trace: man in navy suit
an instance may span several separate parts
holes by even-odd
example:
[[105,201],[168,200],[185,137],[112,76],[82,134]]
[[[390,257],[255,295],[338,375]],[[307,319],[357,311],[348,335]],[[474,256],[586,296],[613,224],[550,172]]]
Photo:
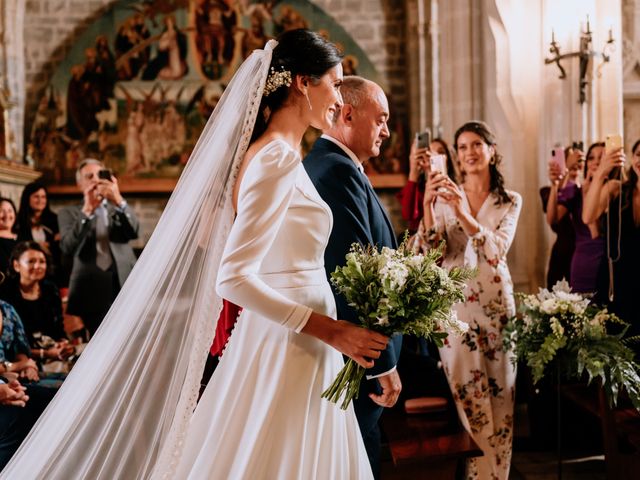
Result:
[[[325,132],[305,158],[303,164],[321,197],[331,208],[333,215],[333,227],[325,253],[325,266],[328,276],[338,266],[345,265],[345,256],[354,242],[366,245],[397,247],[396,238],[389,219],[363,170],[362,164],[379,154],[382,141],[390,136],[387,124],[389,116],[388,102],[384,93],[377,84],[359,77],[349,76],[344,78],[341,88],[344,106],[336,115],[334,126]],[[394,336],[372,368],[366,372],[366,379],[362,382],[358,399],[354,401],[355,411],[375,478],[379,478],[380,434],[378,422],[384,407],[392,407],[396,402],[401,389],[401,384],[396,368],[401,345],[401,336]],[[335,291],[338,318],[359,324],[357,315],[353,308],[349,307],[344,297]]]

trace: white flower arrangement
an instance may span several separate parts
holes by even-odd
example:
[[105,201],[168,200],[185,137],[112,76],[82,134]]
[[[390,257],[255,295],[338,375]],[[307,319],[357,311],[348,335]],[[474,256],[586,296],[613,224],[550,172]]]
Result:
[[[547,372],[549,364],[555,361],[565,376],[579,378],[586,372],[589,382],[596,377],[600,380],[611,404],[615,404],[619,390],[624,387],[636,408],[640,410],[640,378],[637,365],[634,361],[634,353],[622,340],[628,325],[606,309],[592,305],[589,298],[572,292],[566,281],[560,281],[550,291],[541,288],[537,294],[515,294],[520,301],[519,315],[511,319],[504,331],[505,346],[516,354],[515,361],[522,360],[531,368],[534,383],[540,381]],[[615,335],[607,333],[607,325],[619,324],[621,332]]]

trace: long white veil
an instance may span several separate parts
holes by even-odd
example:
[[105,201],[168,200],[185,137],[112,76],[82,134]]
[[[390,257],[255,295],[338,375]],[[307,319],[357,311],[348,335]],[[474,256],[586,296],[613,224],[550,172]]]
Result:
[[239,166],[248,145],[259,106],[275,42],[271,41],[264,50],[255,50],[236,73],[209,119],[161,218],[143,253],[102,324],[59,391],[16,454],[0,475],[1,479],[62,479],[169,478],[180,456],[182,441],[196,403],[200,380],[222,303],[215,291],[216,278],[223,249],[233,220],[232,191]]

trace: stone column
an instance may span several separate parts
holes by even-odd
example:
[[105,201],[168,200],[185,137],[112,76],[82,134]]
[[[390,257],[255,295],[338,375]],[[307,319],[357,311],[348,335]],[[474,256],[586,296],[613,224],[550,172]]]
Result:
[[25,87],[24,44],[24,24],[25,2],[21,0],[1,0],[0,5],[0,83],[0,88],[5,89],[9,100],[14,106],[5,114],[6,131],[11,132],[11,138],[7,139],[8,146],[7,157],[20,163],[24,152],[24,121]]

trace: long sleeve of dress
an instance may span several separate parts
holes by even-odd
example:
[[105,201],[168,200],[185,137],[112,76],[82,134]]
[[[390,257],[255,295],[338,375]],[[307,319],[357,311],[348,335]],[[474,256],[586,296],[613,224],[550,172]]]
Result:
[[278,141],[252,159],[244,175],[238,196],[237,214],[224,250],[217,282],[217,291],[220,296],[238,305],[294,330],[299,333],[305,325],[312,311],[309,307],[297,303],[287,298],[271,287],[259,278],[259,269],[275,239],[287,212],[294,191],[300,160],[297,153]]
[[480,230],[475,234],[471,238],[474,248],[478,253],[483,252],[486,258],[504,258],[506,255],[513,241],[522,204],[521,196],[513,191],[512,196],[512,201],[504,214],[500,220],[498,226],[494,229],[485,227],[480,223]]

